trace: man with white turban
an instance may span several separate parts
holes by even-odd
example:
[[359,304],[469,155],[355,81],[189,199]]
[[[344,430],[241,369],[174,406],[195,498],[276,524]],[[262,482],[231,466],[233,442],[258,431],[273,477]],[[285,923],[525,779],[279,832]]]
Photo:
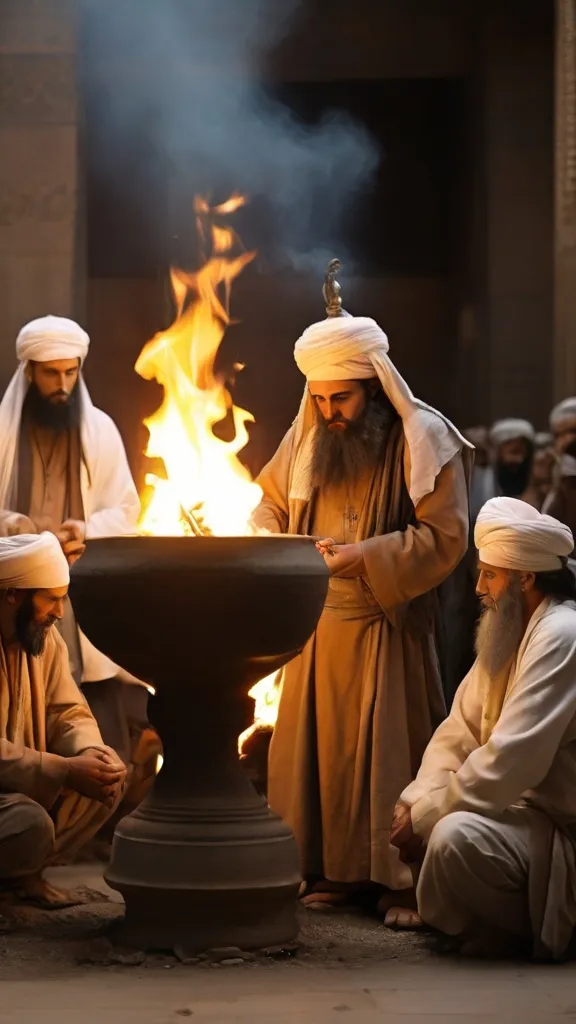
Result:
[[54,624],[61,619],[69,582],[69,566],[58,541],[52,533],[0,538],[0,885],[11,888],[19,898],[50,909],[72,904],[75,900],[50,886],[43,877],[43,869],[55,860],[71,854],[87,841],[111,814],[120,799],[126,772],[116,753],[104,744],[98,726],[70,673],[67,649]]
[[550,427],[554,440],[554,446],[558,460],[553,487],[545,502],[543,510],[549,514],[559,519],[571,528],[574,533],[576,529],[576,396],[566,399],[555,406],[550,415]]
[[[0,537],[48,530],[58,538],[70,562],[82,553],[86,539],[136,533],[140,505],[120,435],[111,418],[93,405],[81,371],[89,346],[89,336],[76,322],[60,316],[46,316],[28,323],[19,333],[15,347],[19,365],[0,404]],[[132,742],[125,704],[140,727],[146,723],[147,690],[95,648],[76,626],[69,601],[61,631],[68,646],[72,671],[77,681],[91,685],[85,691],[107,739],[129,761]]]
[[491,428],[489,435],[491,451],[491,464],[484,467],[474,466],[473,479],[471,491],[471,506],[473,524],[481,507],[490,499],[497,496],[521,497],[529,486],[534,455],[536,434],[533,426],[525,419],[507,418],[497,421]]
[[566,450],[567,446],[576,442],[576,397],[569,397],[556,405],[551,412],[549,420],[550,430],[553,436],[556,449],[560,455]]
[[477,633],[477,660],[458,690],[451,712],[429,744],[416,780],[401,793],[391,837],[405,861],[418,862],[420,844],[426,845],[417,891],[419,913],[425,922],[452,936],[470,941],[475,952],[505,950],[517,941],[533,945],[537,954],[559,957],[566,951],[576,918],[576,582],[565,561],[573,546],[573,536],[566,526],[519,500],[497,497],[480,510],[475,532],[480,571],[478,589],[484,609]]
[[467,472],[462,455],[470,450],[455,428],[438,412],[416,400],[388,356],[388,339],[374,320],[342,314],[310,326],[296,344],[295,359],[307,382],[298,417],[259,479],[264,497],[255,514],[256,524],[275,532],[314,536],[331,572],[328,596],[318,628],[300,656],[285,668],[278,718],[271,744],[268,795],[271,806],[292,826],[300,847],[303,877],[308,885],[306,906],[340,902],[360,888],[378,886],[398,890],[412,885],[412,877],[388,839],[399,779],[405,784],[414,776],[429,737],[445,713],[434,639],[435,589],[455,567],[466,550],[468,533]]

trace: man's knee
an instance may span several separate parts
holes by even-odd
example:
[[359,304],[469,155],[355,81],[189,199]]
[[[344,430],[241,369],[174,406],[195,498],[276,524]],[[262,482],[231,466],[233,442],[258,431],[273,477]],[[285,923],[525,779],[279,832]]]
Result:
[[458,811],[449,814],[437,822],[431,833],[427,846],[427,851],[433,855],[448,856],[452,853],[461,854],[468,845],[472,842],[479,825],[479,816],[473,812]]
[[49,859],[54,847],[55,838],[54,825],[49,815],[41,805],[22,795],[15,803],[2,810],[0,817],[0,877],[13,877],[34,873],[42,869]]

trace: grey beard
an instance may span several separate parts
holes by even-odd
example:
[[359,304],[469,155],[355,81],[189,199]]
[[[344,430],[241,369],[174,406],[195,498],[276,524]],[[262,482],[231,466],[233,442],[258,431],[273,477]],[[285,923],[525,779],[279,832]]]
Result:
[[515,576],[511,576],[510,585],[501,597],[494,608],[488,608],[483,612],[477,627],[475,649],[481,666],[491,678],[495,678],[515,656],[519,648],[524,632],[524,613],[523,600],[520,582]]
[[388,400],[379,396],[369,401],[363,414],[355,421],[349,422],[345,430],[331,431],[323,417],[318,413],[317,431],[312,462],[312,479],[314,486],[323,488],[329,485],[337,486],[346,482],[354,483],[378,463],[391,425],[396,415]]

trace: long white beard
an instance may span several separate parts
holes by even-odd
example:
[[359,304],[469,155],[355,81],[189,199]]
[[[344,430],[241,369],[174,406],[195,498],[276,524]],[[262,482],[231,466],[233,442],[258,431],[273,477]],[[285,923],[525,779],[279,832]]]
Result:
[[502,595],[495,606],[488,608],[483,612],[477,627],[475,648],[480,664],[491,678],[495,678],[516,655],[524,632],[524,614],[523,597],[519,580],[512,576],[509,587]]

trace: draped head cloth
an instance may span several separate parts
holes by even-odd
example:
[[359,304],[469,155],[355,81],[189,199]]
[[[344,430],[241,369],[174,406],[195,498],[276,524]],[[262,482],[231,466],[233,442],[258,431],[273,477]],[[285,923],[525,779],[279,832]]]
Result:
[[536,438],[536,433],[534,427],[527,420],[515,418],[507,418],[498,421],[493,425],[490,431],[490,440],[494,448],[498,448],[502,445],[510,441],[523,439],[534,445]]
[[[17,492],[17,455],[22,409],[29,382],[25,372],[29,361],[42,362],[78,358],[82,364],[89,349],[89,336],[75,321],[62,317],[49,315],[32,321],[21,329],[16,342],[16,353],[20,364],[8,386],[0,404],[0,509],[14,508]],[[78,383],[80,394],[82,439],[84,450],[92,426],[91,413],[93,405],[81,374]]]
[[[378,378],[385,393],[401,418],[410,456],[411,470],[408,490],[414,505],[434,489],[436,478],[443,467],[463,448],[472,448],[451,423],[437,411],[416,399],[388,355],[389,347],[387,336],[372,318],[343,315],[330,317],[307,328],[296,344],[294,354],[297,365],[309,381],[350,380]],[[311,491],[311,468],[315,429],[315,410],[307,387],[296,422],[295,448],[296,452],[290,487],[290,498],[310,499]]]
[[554,407],[550,415],[550,426],[552,430],[561,422],[568,419],[576,419],[576,397],[569,397],[558,404]]
[[47,531],[38,535],[21,535],[0,539],[0,589],[53,589],[68,586],[70,577],[68,563],[55,536]]
[[519,499],[504,497],[496,497],[487,502],[479,513],[475,529],[475,542],[481,562],[499,568],[530,572],[545,572],[559,570],[573,550],[574,540],[571,530],[553,517],[538,512],[535,508]]
[[78,358],[82,363],[86,357],[89,346],[89,336],[75,321],[62,317],[49,315],[32,321],[21,329],[16,342],[16,352],[18,359],[22,362],[34,361],[41,362]]

